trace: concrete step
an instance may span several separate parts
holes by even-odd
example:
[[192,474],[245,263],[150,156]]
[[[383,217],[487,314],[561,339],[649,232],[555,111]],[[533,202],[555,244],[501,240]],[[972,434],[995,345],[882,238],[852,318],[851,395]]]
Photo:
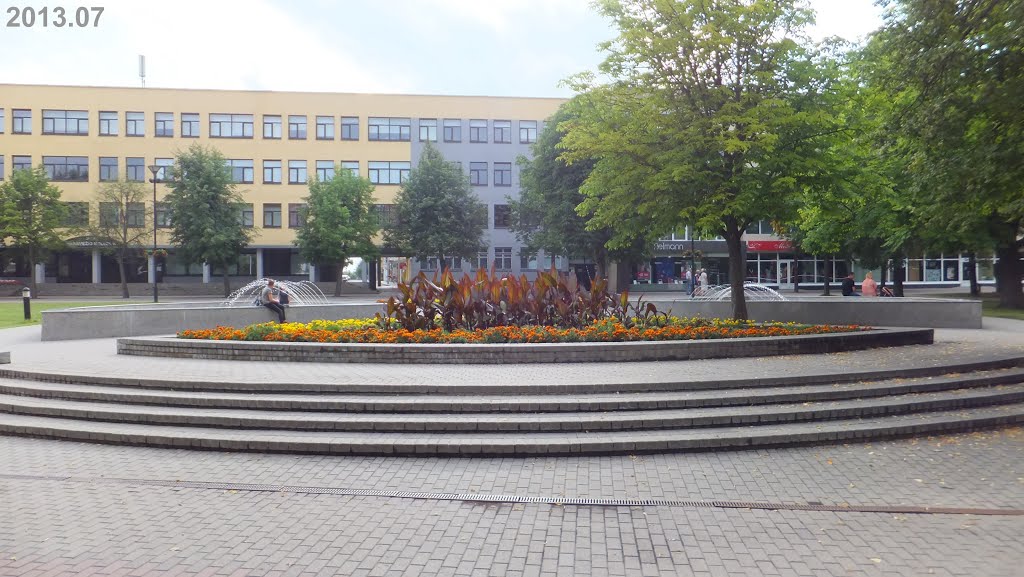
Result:
[[393,432],[416,431],[440,432],[593,431],[671,429],[860,418],[1024,402],[1024,384],[979,389],[968,389],[818,403],[794,403],[754,406],[629,411],[490,414],[406,414],[301,412],[165,407],[69,401],[0,395],[0,412],[39,416],[156,425],[242,429],[267,429],[323,431],[378,431]]
[[397,395],[321,393],[245,393],[140,389],[112,386],[53,383],[0,378],[0,394],[61,400],[212,409],[250,409],[254,410],[380,413],[483,413],[625,411],[836,401],[1024,383],[1024,369],[1015,368],[931,377],[833,384],[655,392],[514,395],[506,394],[450,394],[446,395],[402,394]]
[[[1005,369],[1024,372],[1024,356],[1008,356],[984,361],[828,374],[786,375],[759,378],[721,379],[697,381],[645,381],[640,376],[633,382],[564,382],[497,384],[482,382],[432,382],[399,384],[376,382],[354,383],[234,381],[216,381],[187,378],[147,378],[91,375],[5,368],[0,369],[0,379],[131,388],[134,392],[142,389],[247,393],[274,394],[322,393],[408,395],[571,395],[603,393],[607,394],[682,391],[721,391],[735,389],[839,384],[888,379],[909,379]],[[638,371],[642,372],[643,363],[637,363]]]
[[866,440],[899,436],[947,433],[1024,423],[1024,402],[1000,406],[860,419],[732,427],[592,432],[496,432],[492,433],[368,432],[321,432],[266,430],[238,430],[115,423],[0,413],[0,433],[95,442],[199,449],[326,454],[503,456],[564,455],[703,450]]

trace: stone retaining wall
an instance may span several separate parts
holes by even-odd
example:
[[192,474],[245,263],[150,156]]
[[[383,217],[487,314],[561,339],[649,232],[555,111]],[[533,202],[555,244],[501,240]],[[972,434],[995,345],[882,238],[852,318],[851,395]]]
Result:
[[479,364],[652,361],[744,357],[798,354],[819,354],[882,347],[933,343],[932,329],[878,329],[862,332],[763,338],[747,338],[689,341],[539,344],[380,344],[296,343],[192,340],[170,337],[118,338],[118,354],[145,356],[253,361],[361,363],[380,362],[396,363]]

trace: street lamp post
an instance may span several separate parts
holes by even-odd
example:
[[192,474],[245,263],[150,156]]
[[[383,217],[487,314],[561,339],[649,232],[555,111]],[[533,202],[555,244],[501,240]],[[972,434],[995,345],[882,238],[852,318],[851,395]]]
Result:
[[163,167],[158,165],[149,165],[148,168],[152,174],[153,192],[153,246],[151,270],[153,277],[153,303],[159,303],[158,290],[157,249],[157,183],[161,180],[157,178],[160,171]]
[[690,281],[691,295],[696,294],[697,279],[695,263],[695,254],[694,231],[692,225],[689,229],[690,250],[691,272]]

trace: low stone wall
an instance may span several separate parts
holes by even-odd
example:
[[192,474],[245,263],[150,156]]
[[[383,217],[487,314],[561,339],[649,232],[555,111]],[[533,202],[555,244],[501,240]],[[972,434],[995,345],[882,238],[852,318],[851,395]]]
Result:
[[[791,297],[786,301],[747,302],[749,319],[759,321],[779,321],[812,324],[853,324],[871,326],[948,328],[982,328],[982,302],[957,299],[838,297]],[[732,303],[728,301],[712,302],[691,300],[687,298],[672,299],[659,296],[644,300],[655,304],[659,310],[681,317],[732,318]]]
[[744,338],[692,341],[538,344],[386,344],[295,343],[193,340],[170,337],[118,338],[118,354],[143,356],[277,362],[389,363],[484,364],[655,361],[830,353],[880,347],[933,343],[933,329],[876,329],[860,332],[764,338]]
[[[44,311],[42,315],[42,340],[47,341],[113,337],[174,334],[185,329],[201,329],[222,326],[243,327],[252,324],[276,320],[277,315],[265,307],[249,306],[226,307],[216,303],[171,303],[164,305],[116,305]],[[369,304],[290,305],[286,310],[288,321],[307,322],[319,319],[367,318],[384,311],[383,304]]]

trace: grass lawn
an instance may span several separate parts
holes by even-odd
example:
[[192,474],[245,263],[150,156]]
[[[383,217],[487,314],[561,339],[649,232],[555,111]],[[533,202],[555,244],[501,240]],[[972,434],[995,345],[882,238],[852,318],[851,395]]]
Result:
[[90,306],[95,306],[130,303],[132,300],[75,302],[65,301],[52,302],[32,300],[31,305],[31,320],[24,320],[23,301],[14,301],[0,302],[0,329],[38,324],[41,322],[41,313],[46,310]]

